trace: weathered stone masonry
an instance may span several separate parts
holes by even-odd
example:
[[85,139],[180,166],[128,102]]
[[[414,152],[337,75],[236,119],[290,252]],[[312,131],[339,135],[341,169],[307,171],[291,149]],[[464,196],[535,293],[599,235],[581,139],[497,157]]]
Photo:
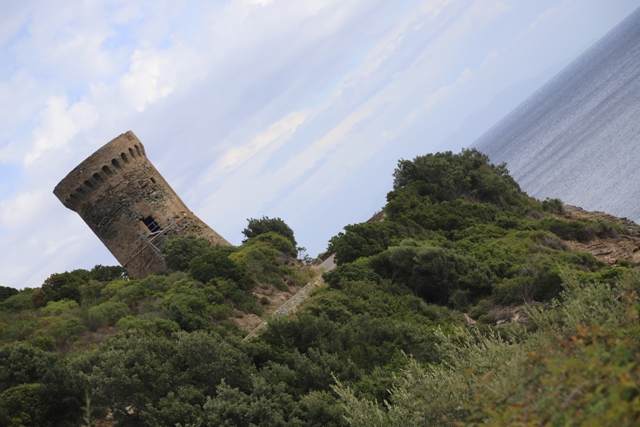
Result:
[[54,193],[66,207],[78,213],[130,275],[141,278],[168,270],[159,249],[169,236],[179,234],[192,234],[209,240],[215,245],[230,245],[227,241],[191,212],[147,158],[144,147],[132,131],[128,131],[109,142],[73,169],[54,189]]

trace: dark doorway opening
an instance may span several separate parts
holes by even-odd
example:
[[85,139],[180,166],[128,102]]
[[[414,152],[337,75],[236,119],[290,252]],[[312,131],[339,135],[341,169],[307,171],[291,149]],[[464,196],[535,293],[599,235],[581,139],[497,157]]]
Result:
[[156,222],[152,216],[149,216],[141,220],[150,231],[152,233],[154,233],[162,230],[162,229],[158,223]]

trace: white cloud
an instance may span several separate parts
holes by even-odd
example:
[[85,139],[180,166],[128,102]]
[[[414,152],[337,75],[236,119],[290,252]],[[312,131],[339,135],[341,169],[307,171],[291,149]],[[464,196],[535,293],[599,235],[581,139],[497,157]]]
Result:
[[266,129],[256,134],[248,143],[227,149],[218,162],[215,169],[221,173],[229,172],[257,154],[265,155],[265,150],[271,151],[282,146],[288,140],[292,137],[297,127],[301,125],[309,115],[309,111],[296,111],[289,114],[280,120],[272,124]]
[[33,135],[35,142],[32,149],[25,155],[24,162],[26,166],[30,165],[48,151],[65,147],[74,136],[81,130],[91,128],[97,121],[99,115],[94,106],[88,102],[83,100],[76,103],[69,107],[66,97],[53,97],[48,100],[47,105],[40,114],[41,122],[40,126],[34,130]]
[[4,17],[0,19],[0,45],[5,43],[18,32],[27,22],[32,6],[30,1],[22,1],[18,2],[5,2],[0,7],[0,16]]
[[256,5],[265,6],[269,5],[273,3],[273,0],[245,0],[246,4],[251,5]]
[[119,84],[123,97],[138,111],[143,111],[148,104],[168,95],[173,91],[172,85],[162,79],[162,68],[167,66],[169,59],[166,55],[160,55],[155,49],[146,51],[136,50],[131,57],[132,62],[128,72],[121,77]]
[[0,224],[6,229],[16,232],[28,230],[36,223],[39,216],[46,212],[45,206],[52,204],[44,190],[38,190],[29,192],[21,192],[14,194],[11,198],[3,200],[0,204]]

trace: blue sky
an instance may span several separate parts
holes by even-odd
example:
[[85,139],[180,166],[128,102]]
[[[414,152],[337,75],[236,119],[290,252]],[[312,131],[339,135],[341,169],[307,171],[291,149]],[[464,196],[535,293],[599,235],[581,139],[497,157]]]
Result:
[[130,128],[141,139],[151,160],[192,210],[233,244],[240,244],[247,217],[279,216],[294,228],[298,242],[314,256],[325,249],[328,239],[348,224],[364,221],[383,206],[396,160],[443,150],[457,151],[472,144],[475,139],[626,16],[640,6],[640,0],[522,0],[518,1],[484,0],[332,0],[136,1],[25,1],[0,3],[0,269],[0,286],[38,287],[50,273],[117,263],[77,215],[62,206],[51,191],[71,169],[105,143]]

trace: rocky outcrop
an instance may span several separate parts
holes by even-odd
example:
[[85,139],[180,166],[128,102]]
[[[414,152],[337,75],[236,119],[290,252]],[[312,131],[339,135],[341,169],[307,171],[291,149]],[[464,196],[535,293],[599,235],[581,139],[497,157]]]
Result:
[[621,260],[626,260],[634,262],[640,262],[640,226],[634,222],[626,218],[620,218],[598,211],[590,212],[578,207],[565,205],[565,213],[558,216],[567,219],[583,219],[613,223],[617,224],[623,232],[614,237],[604,238],[605,239],[596,237],[588,242],[564,241],[565,244],[574,251],[585,252],[589,253],[598,259],[606,262],[610,264],[614,264]]

